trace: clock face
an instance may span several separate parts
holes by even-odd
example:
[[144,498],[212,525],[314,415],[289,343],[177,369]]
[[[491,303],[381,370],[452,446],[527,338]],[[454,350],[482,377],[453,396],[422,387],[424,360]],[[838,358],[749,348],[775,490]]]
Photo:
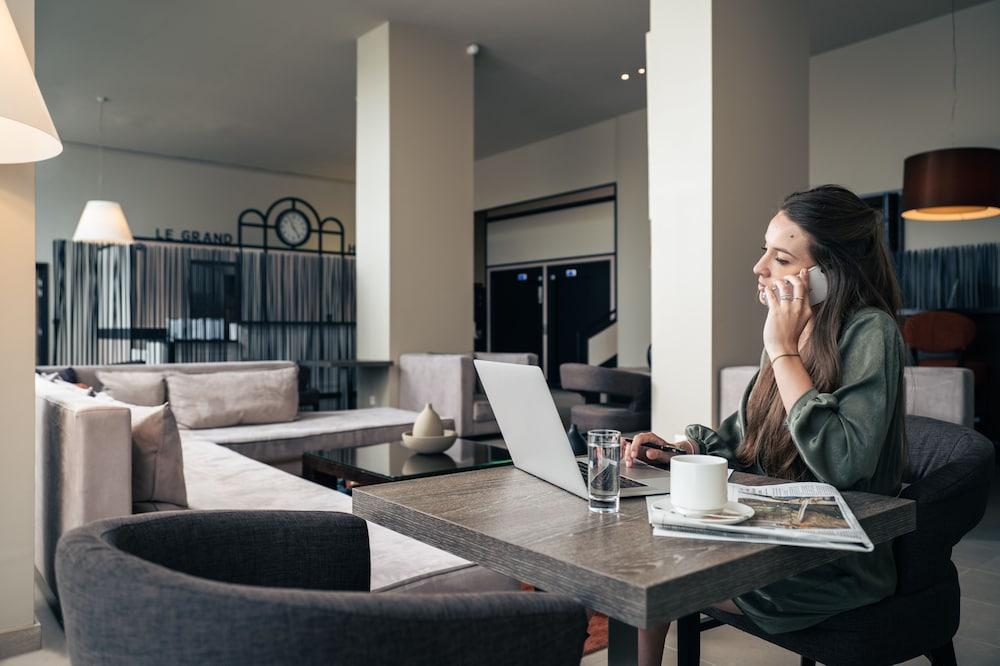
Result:
[[282,212],[277,218],[275,227],[278,237],[287,245],[291,247],[298,247],[307,241],[311,232],[311,228],[307,219],[300,211],[293,209],[289,209]]

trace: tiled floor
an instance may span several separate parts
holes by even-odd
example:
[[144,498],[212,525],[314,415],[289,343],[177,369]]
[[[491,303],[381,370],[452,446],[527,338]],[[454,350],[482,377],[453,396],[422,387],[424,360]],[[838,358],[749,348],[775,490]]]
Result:
[[[994,666],[1000,663],[1000,474],[993,482],[988,509],[982,521],[954,550],[953,559],[959,570],[962,589],[962,620],[955,644],[959,664],[963,666]],[[796,655],[727,627],[719,627],[702,635],[702,664],[720,666],[729,665],[766,666],[795,665],[799,663]],[[5,666],[60,666],[68,664],[62,631],[51,612],[40,597],[36,600],[36,614],[43,627],[43,650],[3,661]],[[584,658],[580,666],[600,666],[607,663],[606,650]],[[668,645],[663,664],[676,664],[675,639],[673,632],[668,639]],[[906,664],[928,664],[925,659],[916,659]]]

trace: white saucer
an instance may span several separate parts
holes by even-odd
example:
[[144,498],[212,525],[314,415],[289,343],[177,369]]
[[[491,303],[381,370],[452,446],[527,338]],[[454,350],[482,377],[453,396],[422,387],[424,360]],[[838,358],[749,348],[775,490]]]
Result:
[[754,509],[746,504],[730,501],[719,511],[697,517],[682,514],[672,506],[670,498],[666,498],[652,504],[652,509],[669,513],[672,520],[698,525],[727,524],[738,524],[754,516]]

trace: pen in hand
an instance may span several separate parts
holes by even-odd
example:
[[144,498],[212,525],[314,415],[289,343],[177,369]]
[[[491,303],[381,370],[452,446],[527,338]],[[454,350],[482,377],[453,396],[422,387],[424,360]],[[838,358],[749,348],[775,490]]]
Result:
[[[685,455],[690,453],[690,451],[668,444],[662,444],[650,442],[642,442],[640,446],[654,449],[662,452],[676,455],[677,454]],[[632,438],[626,438],[622,437],[622,442],[627,446],[631,447],[633,440]],[[626,459],[626,466],[631,466],[633,457],[629,456]]]

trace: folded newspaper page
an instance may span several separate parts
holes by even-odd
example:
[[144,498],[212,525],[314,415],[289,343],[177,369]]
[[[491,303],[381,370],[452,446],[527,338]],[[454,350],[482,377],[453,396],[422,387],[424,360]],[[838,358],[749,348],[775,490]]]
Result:
[[728,484],[729,499],[753,508],[755,514],[744,522],[733,524],[706,524],[670,511],[654,508],[670,495],[647,496],[648,515],[656,536],[671,536],[697,539],[718,540],[785,545],[867,552],[873,551],[874,546],[837,489],[827,484],[810,482],[761,486]]

